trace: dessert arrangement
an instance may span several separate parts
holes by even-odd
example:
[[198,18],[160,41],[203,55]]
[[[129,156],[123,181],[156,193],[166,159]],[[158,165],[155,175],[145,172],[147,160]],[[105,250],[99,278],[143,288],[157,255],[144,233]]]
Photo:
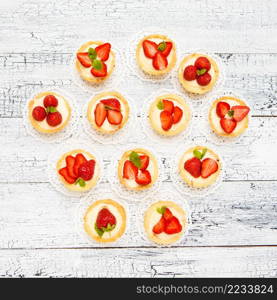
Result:
[[[144,231],[149,240],[159,245],[170,245],[180,240],[184,235],[188,226],[188,213],[174,201],[157,201],[148,207],[144,214]],[[223,163],[220,156],[210,147],[196,145],[184,150],[175,167],[181,180],[189,187],[201,191],[216,183],[221,175]],[[124,127],[130,118],[130,107],[127,99],[118,92],[112,90],[101,92],[92,96],[87,104],[85,118],[90,125],[90,129],[109,137],[113,135]],[[83,219],[83,227],[88,236],[98,243],[116,242],[126,232],[126,209],[118,201],[110,199],[94,200],[87,209]],[[160,174],[157,159],[153,153],[143,147],[125,150],[117,163],[116,169],[119,185],[128,191],[130,200],[134,191],[140,193],[151,188],[156,182]],[[55,168],[56,178],[67,190],[75,192],[87,192],[95,187],[100,177],[100,163],[92,153],[80,148],[63,153],[56,162]],[[156,133],[165,137],[173,137],[185,131],[192,120],[192,113],[184,98],[173,92],[160,95],[150,102],[147,114],[148,121],[151,127]],[[35,130],[43,134],[55,134],[66,127],[72,114],[72,108],[67,98],[56,92],[46,91],[38,94],[28,102],[28,120]],[[158,79],[167,74],[175,67],[177,59],[175,42],[165,35],[157,34],[151,34],[141,38],[136,47],[135,59],[138,66],[144,73],[152,76],[153,80]],[[121,64],[116,58],[112,45],[108,42],[90,41],[81,46],[75,54],[74,67],[81,79],[88,83],[100,85],[112,74],[116,63]],[[227,137],[238,137],[248,128],[250,107],[241,99],[226,95],[214,100],[208,112],[209,126],[216,135]],[[209,55],[198,53],[193,53],[184,57],[178,67],[178,80],[184,90],[190,94],[203,95],[212,90],[215,86],[221,71],[215,59]]]

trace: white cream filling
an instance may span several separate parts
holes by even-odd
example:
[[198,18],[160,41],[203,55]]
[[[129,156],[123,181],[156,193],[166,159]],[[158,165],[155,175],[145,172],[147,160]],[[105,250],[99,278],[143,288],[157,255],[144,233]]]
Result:
[[112,231],[106,232],[102,235],[102,239],[108,239],[113,237],[117,235],[121,228],[123,224],[123,220],[121,215],[116,207],[110,204],[99,203],[99,204],[89,211],[86,218],[88,223],[87,223],[90,228],[94,231],[96,235],[98,235],[94,228],[95,228],[95,225],[99,211],[103,209],[104,208],[106,208],[115,216],[116,220],[116,225],[114,229]]
[[[217,132],[221,134],[226,134],[226,133],[222,128],[220,122],[220,116],[219,118],[216,112],[216,105],[215,107],[211,109],[210,114],[211,118],[210,118],[213,125]],[[241,121],[236,123],[238,124],[233,132],[234,133],[235,133],[241,130],[245,127],[245,122],[247,122],[247,118],[245,118]],[[234,100],[229,99],[227,100],[222,100],[222,102],[225,102],[229,104],[231,109],[232,106],[241,105],[241,104]],[[225,118],[232,118],[227,115],[226,114]]]
[[[58,106],[56,107],[57,111],[61,113],[62,117],[62,123],[57,126],[54,127],[49,125],[46,120],[46,118],[42,121],[35,121],[38,122],[41,128],[49,130],[52,129],[57,128],[63,125],[65,121],[66,121],[68,117],[70,112],[69,112],[68,108],[64,99],[56,94],[54,95],[58,100]],[[34,100],[34,104],[32,109],[37,106],[40,106],[44,107],[43,103],[45,96],[43,96]],[[51,93],[48,94],[51,95]]]
[[[151,68],[155,70],[156,70],[153,66],[152,61],[153,63],[153,59],[152,58],[148,58],[144,53],[143,46],[141,46],[139,50],[139,58],[140,60],[146,68]],[[168,56],[167,57],[168,65],[172,62],[173,58],[174,51],[173,46]],[[162,42],[164,41],[164,40],[157,38],[149,38],[151,39],[146,39],[155,42],[157,45]]]

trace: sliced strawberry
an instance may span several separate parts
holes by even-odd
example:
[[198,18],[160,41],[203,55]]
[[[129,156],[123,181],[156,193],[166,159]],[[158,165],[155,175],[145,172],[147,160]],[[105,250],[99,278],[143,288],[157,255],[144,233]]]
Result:
[[166,223],[165,218],[162,216],[157,224],[153,227],[152,231],[154,232],[152,233],[159,234],[161,233],[164,232]]
[[233,132],[237,125],[237,122],[233,119],[224,118],[220,120],[220,123],[222,128],[225,132],[229,134]]
[[105,208],[102,208],[98,213],[97,217],[96,222],[97,227],[101,229],[102,228],[106,228],[108,225],[109,223],[112,227],[112,225],[116,225],[116,220],[115,216],[111,213],[109,209]]
[[164,214],[163,212],[163,217],[164,217],[166,221],[168,221],[172,219],[173,215],[169,208],[166,208]]
[[172,114],[167,111],[163,111],[160,113],[160,117],[162,128],[163,130],[167,131],[171,128],[173,123],[173,119]]
[[95,120],[96,125],[99,127],[101,127],[105,120],[107,115],[107,110],[105,109],[105,105],[101,102],[97,104],[94,112]]
[[[158,45],[158,49],[162,54],[163,56],[167,57],[170,53],[173,45],[172,42],[163,42]],[[162,43],[166,43],[164,44],[166,45],[164,50],[162,51],[159,50],[159,48]]]
[[123,178],[130,179],[135,179],[138,173],[138,169],[131,161],[127,160],[126,160],[124,164],[123,171]]
[[75,183],[76,178],[71,177],[68,172],[67,167],[65,167],[61,169],[60,168],[59,173],[62,177],[63,175],[63,177],[67,183],[71,184]]
[[158,46],[157,45],[155,42],[148,40],[144,40],[142,44],[145,56],[149,58],[154,58],[154,57],[158,50],[157,49]]
[[81,164],[78,169],[78,177],[79,177],[86,181],[91,180],[94,174],[95,166],[96,163],[95,160],[90,160]]
[[46,117],[47,122],[49,125],[50,126],[54,127],[60,125],[62,122],[62,116],[60,112],[56,111],[57,112],[49,113],[48,112],[47,119]]
[[102,66],[100,70],[93,68],[91,68],[91,74],[96,77],[103,77],[107,76],[107,67],[105,63],[103,62],[102,61]]
[[141,155],[140,158],[141,163],[140,170],[146,170],[149,164],[149,156],[145,155]]
[[170,234],[174,234],[178,233],[182,231],[182,226],[177,218],[173,216],[167,223],[166,221],[165,231],[164,229],[165,233]]
[[88,55],[88,52],[79,52],[81,53],[77,53],[77,58],[82,65],[86,68],[87,68],[91,67],[91,61]]
[[53,95],[49,95],[45,96],[45,97],[43,101],[44,107],[57,107],[58,105],[58,99]]
[[82,153],[78,153],[75,157],[75,161],[73,169],[75,175],[76,174],[78,177],[78,170],[81,165],[85,162],[87,161],[87,160],[83,154]]
[[175,106],[173,112],[173,124],[176,124],[177,123],[182,119],[183,113],[182,109],[177,106]]
[[119,111],[111,110],[107,110],[107,118],[110,124],[115,125],[117,125],[121,124],[123,117],[121,112]]
[[201,173],[201,162],[199,158],[193,157],[185,162],[184,167],[186,171],[190,173],[193,177],[197,178],[200,177]]
[[183,76],[185,80],[190,81],[195,80],[197,77],[197,68],[195,66],[191,65],[190,65],[188,66],[184,69],[184,71]]
[[150,184],[152,179],[151,180],[151,175],[149,171],[147,170],[139,170],[139,171],[135,179],[136,183],[140,185],[146,185]]
[[97,57],[102,61],[107,61],[109,57],[111,46],[111,44],[109,43],[105,43],[101,45],[100,45],[95,48],[96,54],[97,52]]
[[201,176],[201,177],[206,178],[207,178],[218,170],[218,166],[217,162],[213,159],[209,158],[207,158],[202,161]]
[[239,122],[243,120],[248,114],[250,110],[251,109],[247,106],[234,106],[230,109],[233,111],[234,111],[233,118],[235,121]]
[[164,111],[168,111],[171,115],[173,113],[174,107],[174,103],[172,101],[168,100],[163,100]]
[[209,84],[211,80],[211,75],[208,73],[206,73],[197,77],[197,83],[202,86],[205,86]]
[[74,172],[75,157],[74,157],[70,155],[66,157],[66,165],[68,172],[69,176],[76,179],[78,175],[79,174]]
[[198,57],[195,62],[194,64],[195,66],[198,70],[205,69],[207,73],[210,70],[211,66],[211,64],[209,60],[205,57]]
[[114,98],[109,98],[111,99],[104,99],[100,101],[108,108],[106,109],[111,109],[115,110],[120,111],[121,107],[120,101],[118,99]]
[[221,118],[224,118],[226,114],[227,114],[230,109],[230,105],[228,103],[224,102],[220,101],[222,102],[218,102],[217,104],[216,111],[217,115]]
[[168,67],[168,62],[166,57],[164,56],[159,52],[157,52],[154,57],[153,61],[152,62],[153,67],[157,70],[162,70],[166,69],[167,65]]
[[43,121],[46,117],[47,116],[45,108],[41,106],[38,106],[34,107],[34,108],[32,112],[32,117],[37,121]]

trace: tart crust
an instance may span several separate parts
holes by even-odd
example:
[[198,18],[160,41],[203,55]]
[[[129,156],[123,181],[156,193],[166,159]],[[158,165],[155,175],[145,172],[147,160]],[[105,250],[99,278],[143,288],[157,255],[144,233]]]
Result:
[[[71,108],[67,100],[61,95],[54,92],[49,91],[45,91],[38,94],[31,100],[29,101],[28,106],[28,117],[33,127],[38,131],[42,133],[55,133],[60,131],[65,128],[69,121],[71,116]],[[36,101],[46,96],[49,95],[53,95],[55,96],[63,99],[66,107],[69,113],[68,116],[64,121],[64,118],[61,124],[50,129],[46,129],[40,126],[40,122],[35,120],[32,116],[32,111],[33,109],[36,105]]]
[[[196,53],[194,53],[187,56],[182,60],[180,65],[178,69],[178,77],[179,81],[185,90],[190,93],[199,94],[203,94],[208,92],[212,89],[216,82],[219,76],[219,69],[217,64],[214,59],[209,56],[202,54]],[[185,80],[183,76],[184,70],[187,65],[187,62],[192,59],[196,60],[197,58],[202,56],[205,57],[209,60],[214,71],[214,74],[209,84],[205,86],[202,86],[198,84],[194,85],[190,83],[195,82],[193,81],[189,81]]]
[[[153,203],[146,211],[144,215],[144,229],[148,238],[152,241],[157,244],[164,245],[168,245],[176,242],[181,238],[185,231],[188,223],[186,212],[178,205],[175,203],[171,201],[160,201]],[[163,206],[165,206],[170,209],[174,209],[181,217],[178,216],[179,222],[181,223],[182,227],[182,231],[179,233],[174,234],[170,235],[167,234],[167,237],[172,236],[168,239],[163,239],[162,237],[163,233],[161,234],[156,234],[152,232],[153,227],[151,223],[151,221],[152,215],[154,211],[156,212],[158,207],[159,208]]]
[[[159,76],[160,76],[164,75],[172,70],[176,63],[176,50],[175,43],[169,38],[165,35],[153,34],[151,35],[146,36],[142,39],[141,39],[137,46],[136,53],[136,60],[139,67],[146,73],[150,75]],[[148,40],[146,39],[160,39],[165,41],[172,42],[172,50],[171,48],[172,53],[172,57],[170,62],[169,62],[167,67],[163,70],[155,70],[153,66],[149,67],[148,66],[144,64],[140,57],[140,52],[141,48],[143,48],[142,44],[144,40]],[[150,60],[151,59],[145,56],[145,59],[149,59]]]
[[[94,202],[91,206],[89,206],[85,214],[84,219],[84,228],[87,234],[93,239],[98,242],[104,243],[113,242],[120,238],[124,233],[126,229],[126,213],[124,207],[120,204],[113,200],[109,199],[105,199],[103,200],[98,200]],[[88,218],[89,217],[89,213],[97,206],[98,206],[102,204],[104,208],[106,204],[107,205],[111,205],[116,208],[122,219],[122,223],[120,228],[116,235],[111,236],[108,238],[104,238],[99,236],[91,225]],[[110,231],[111,235],[115,231]]]
[[[95,157],[90,153],[82,149],[77,149],[68,152],[62,155],[62,156],[58,161],[56,165],[56,169],[58,176],[61,181],[66,187],[67,188],[72,191],[83,192],[87,191],[94,187],[97,183],[99,178],[100,171],[99,162],[97,162]],[[88,181],[86,181],[86,186],[82,187],[77,184],[71,184],[67,183],[63,177],[58,173],[60,169],[66,166],[66,164],[65,160],[67,156],[71,155],[75,157],[76,153],[77,155],[78,153],[82,153],[89,160],[93,159],[96,162],[95,167],[94,174],[92,179]]]
[[[140,190],[144,190],[150,188],[156,181],[158,177],[158,164],[156,159],[152,153],[145,149],[140,148],[136,148],[136,149],[129,150],[124,153],[118,164],[118,175],[120,183],[130,190],[136,190],[136,191]],[[149,156],[149,162],[151,161],[153,164],[153,172],[149,172],[151,173],[151,178],[152,180],[150,184],[146,185],[139,185],[135,187],[128,185],[128,179],[123,178],[123,170],[125,161],[129,159],[129,155],[130,155],[132,151]]]
[[[91,72],[89,76],[88,77],[84,69],[90,69],[91,67],[90,68],[86,68],[82,66],[82,65],[76,57],[76,61],[75,65],[76,69],[80,75],[82,79],[88,82],[96,84],[100,83],[106,80],[112,73],[114,69],[115,65],[115,55],[113,51],[111,50],[110,49],[109,60],[111,57],[111,64],[108,69],[107,71],[107,75],[104,77],[96,77],[91,74]],[[82,45],[78,50],[76,54],[80,52],[86,52],[86,50],[89,46],[93,46],[94,48],[105,43],[101,42],[102,41],[89,41]]]
[[[107,134],[112,134],[124,127],[127,122],[129,118],[129,111],[130,111],[128,102],[127,101],[121,94],[115,91],[111,91],[107,92],[103,92],[93,97],[89,102],[87,110],[87,117],[89,121],[93,128],[102,133]],[[114,129],[115,130],[107,130],[103,128],[96,125],[94,115],[94,111],[92,111],[93,107],[94,107],[95,103],[103,99],[106,98],[115,98],[121,101],[119,102],[124,105],[125,109],[125,113],[122,120],[121,124],[117,125],[113,125]]]
[[[209,186],[216,182],[217,179],[220,173],[222,168],[222,164],[220,159],[218,155],[212,150],[207,147],[203,146],[196,146],[187,150],[182,156],[179,162],[179,173],[182,179],[190,186],[196,188],[204,188]],[[200,176],[199,178],[195,178],[188,172],[184,169],[184,164],[186,160],[192,158],[193,156],[193,150],[195,149],[199,150],[203,150],[205,147],[208,151],[203,159],[210,157],[216,160],[218,164],[218,170],[207,178],[203,178]],[[189,158],[184,159],[185,154],[186,155],[190,153],[191,153],[191,157]]]
[[[151,125],[154,130],[160,134],[166,136],[173,136],[179,134],[187,128],[189,123],[191,119],[191,112],[190,108],[183,98],[177,95],[173,94],[165,94],[156,98],[152,103],[149,110],[148,117]],[[185,122],[183,123],[178,123],[173,125],[174,128],[169,129],[171,130],[166,131],[162,129],[161,124],[159,119],[157,123],[157,121],[153,120],[153,114],[156,109],[158,109],[157,106],[158,102],[163,100],[165,99],[172,100],[177,102],[182,110],[183,110],[183,114],[182,119],[185,118]]]
[[224,137],[236,137],[242,134],[248,127],[249,119],[248,115],[241,121],[237,123],[240,124],[240,128],[238,131],[236,126],[235,130],[231,133],[230,134],[223,132],[225,131],[221,132],[215,127],[214,121],[212,117],[212,112],[216,109],[218,102],[223,101],[229,100],[236,101],[237,103],[237,105],[247,106],[247,104],[243,101],[237,98],[229,96],[224,96],[215,100],[212,105],[209,111],[209,123],[211,127],[212,130],[217,134]]

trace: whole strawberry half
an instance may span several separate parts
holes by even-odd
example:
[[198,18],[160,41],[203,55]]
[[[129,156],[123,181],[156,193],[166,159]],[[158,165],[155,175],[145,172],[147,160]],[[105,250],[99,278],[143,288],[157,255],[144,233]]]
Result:
[[163,101],[164,111],[168,111],[171,115],[173,113],[174,107],[174,103],[172,101],[164,99]]
[[242,121],[248,114],[250,110],[251,109],[247,106],[234,106],[230,109],[234,112],[233,117],[233,119],[238,122]]
[[[162,54],[163,56],[167,57],[170,53],[173,45],[172,42],[162,42],[158,45],[158,49]],[[162,49],[164,50],[161,50]]]
[[165,218],[162,216],[157,224],[153,227],[152,231],[154,232],[152,233],[158,234],[162,233],[163,231],[164,233],[166,222]]
[[107,65],[103,62],[101,62],[101,66],[97,68],[92,67],[91,70],[91,74],[96,77],[103,77],[107,76]]
[[182,119],[183,113],[182,109],[177,106],[175,106],[173,112],[173,124],[176,124]]
[[207,158],[202,161],[201,176],[203,178],[207,178],[216,172],[217,172],[218,168],[218,164],[214,159],[210,158]]
[[53,95],[49,95],[45,96],[45,97],[43,101],[44,107],[57,107],[58,105],[58,99]]
[[43,121],[46,117],[46,111],[44,107],[40,106],[36,106],[33,110],[32,113],[32,117],[37,121]]
[[170,234],[174,234],[178,233],[182,231],[182,226],[179,221],[174,215],[170,220],[166,222],[165,231],[164,229],[165,233]]
[[165,110],[160,113],[160,117],[161,125],[163,130],[167,131],[172,127],[173,123],[173,118],[172,114],[168,111],[165,111]]
[[108,224],[112,225],[116,225],[116,220],[115,216],[111,213],[109,209],[105,208],[102,208],[99,212],[97,216],[96,223],[96,224],[99,229],[103,228],[107,228]]
[[130,179],[135,179],[138,173],[138,169],[130,160],[126,160],[124,164],[123,171],[123,178]]
[[77,58],[82,65],[83,67],[87,68],[91,67],[91,60],[88,55],[88,52],[79,52],[81,53],[77,53]]
[[141,163],[140,170],[146,170],[149,164],[149,156],[145,155],[140,155],[140,161]]
[[230,105],[228,103],[221,101],[217,103],[216,112],[218,116],[218,117],[223,118],[224,118],[230,109]]
[[105,104],[101,102],[97,104],[95,110],[94,109],[95,122],[98,127],[101,127],[105,120],[107,116],[107,110],[105,108]]
[[118,125],[121,124],[122,120],[123,120],[123,116],[121,112],[120,111],[108,109],[107,112],[107,118],[110,124],[114,125]]
[[82,163],[78,169],[78,177],[82,178],[83,180],[87,181],[91,180],[94,174],[95,166],[96,163],[95,160],[89,160],[89,161]]
[[62,117],[61,113],[57,111],[58,112],[48,113],[47,118],[47,122],[49,125],[50,126],[54,127],[60,125],[62,122]]
[[120,101],[118,99],[114,98],[108,98],[110,99],[105,99],[101,100],[101,103],[103,103],[107,109],[111,109],[113,110],[120,111],[121,107]]
[[185,170],[191,174],[194,178],[196,178],[200,177],[201,173],[201,162],[199,158],[193,157],[185,162],[184,166]]
[[211,80],[211,75],[208,73],[206,73],[197,77],[197,83],[202,86],[205,86],[209,84]]
[[151,181],[152,181],[150,172],[147,170],[139,170],[137,175],[135,179],[136,183],[140,185],[147,185],[151,183]]
[[102,61],[107,61],[109,57],[111,46],[111,44],[109,43],[105,43],[101,45],[100,45],[95,48],[96,54],[97,52],[97,57]]
[[157,49],[158,45],[154,42],[149,40],[144,40],[142,44],[145,56],[149,58],[154,58],[154,57],[158,50]]
[[226,118],[222,118],[220,121],[220,124],[222,128],[225,132],[229,134],[233,132],[235,129],[237,125],[237,122],[233,119]]
[[205,57],[198,57],[195,62],[195,66],[198,70],[205,69],[207,73],[210,70],[211,66],[211,64],[209,60]]
[[195,66],[191,65],[190,65],[188,66],[184,69],[184,71],[183,76],[185,80],[190,81],[195,80],[197,77],[197,68]]
[[59,173],[62,177],[63,176],[64,179],[67,183],[71,184],[75,183],[76,179],[77,178],[72,177],[69,175],[67,167],[65,167],[61,169],[60,168]]
[[74,161],[73,171],[76,177],[77,175],[78,177],[78,170],[81,165],[86,162],[87,162],[87,160],[83,154],[82,153],[78,153],[75,157],[75,163]]
[[74,157],[71,155],[70,155],[66,157],[66,165],[68,172],[68,173],[71,177],[76,179],[78,175],[78,173],[77,175],[74,171],[75,157]]
[[152,63],[153,67],[157,70],[163,70],[167,68],[168,64],[167,58],[164,56],[163,55],[161,52],[157,52],[154,57]]

